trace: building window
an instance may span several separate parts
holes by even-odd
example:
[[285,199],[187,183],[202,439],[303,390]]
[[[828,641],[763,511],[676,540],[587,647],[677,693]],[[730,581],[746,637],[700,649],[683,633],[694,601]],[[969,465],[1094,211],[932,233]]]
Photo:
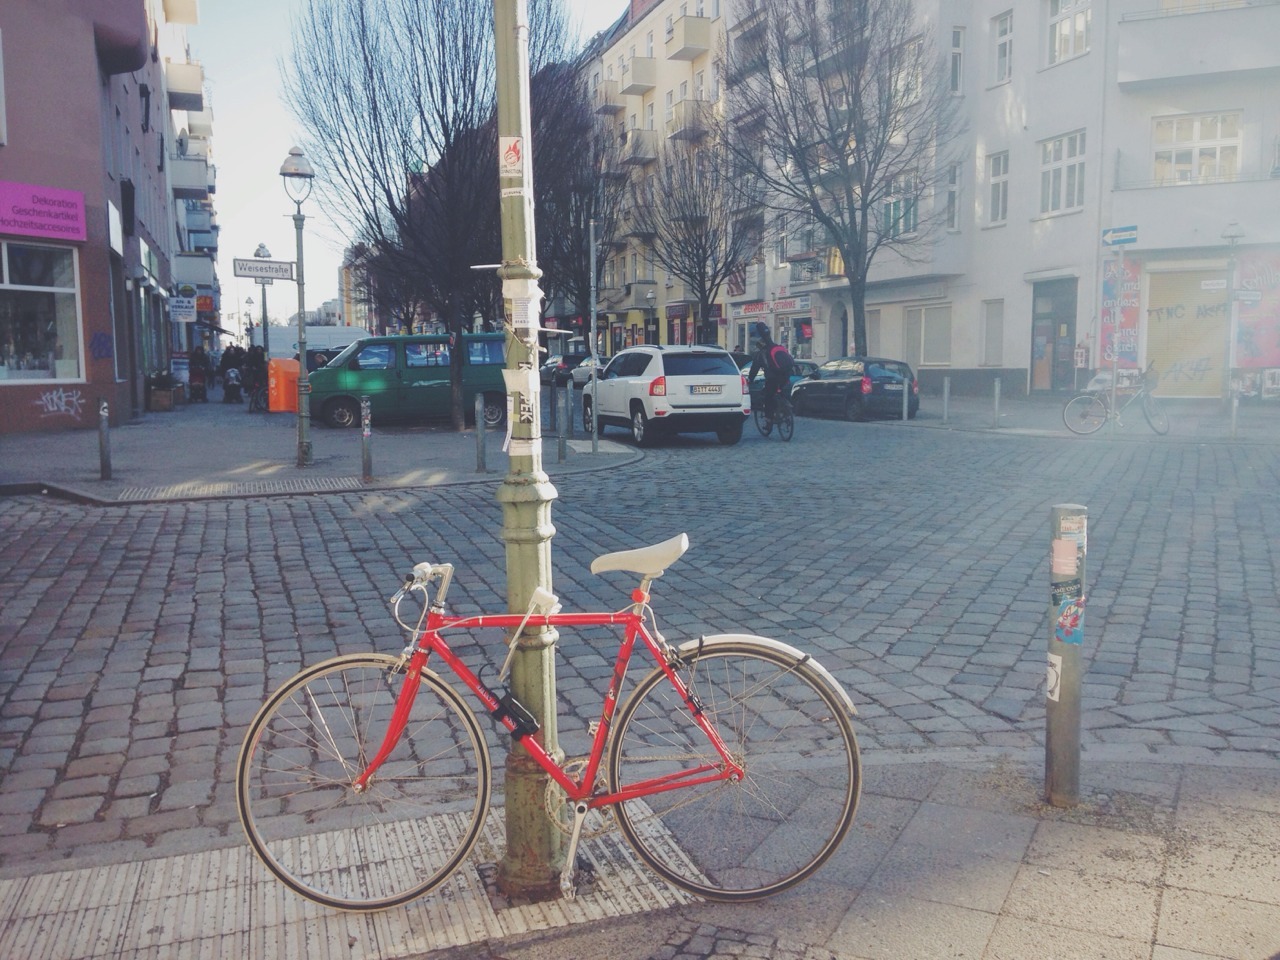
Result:
[[1003,365],[1004,313],[1004,300],[992,300],[983,302],[982,349],[981,365],[998,367]]
[[646,35],[646,42],[645,46],[646,52],[646,57],[650,58],[654,58],[654,35],[652,31],[649,31]]
[[1085,131],[1080,131],[1041,142],[1041,183],[1040,214],[1049,214],[1082,208],[1084,203],[1085,161]]
[[998,84],[1008,82],[1012,75],[1012,26],[1013,12],[1011,10],[993,19],[992,24],[992,32],[995,39],[993,83]]
[[990,188],[990,205],[988,221],[991,224],[1002,224],[1007,221],[1008,205],[1009,155],[1007,151],[993,155],[988,158],[988,165]]
[[882,207],[882,217],[881,232],[886,237],[896,237],[915,234],[918,224],[918,209],[915,178],[909,174],[894,178]]
[[1048,64],[1053,64],[1082,55],[1089,50],[1091,27],[1091,0],[1049,0],[1049,35]]
[[1241,135],[1240,115],[1236,113],[1215,113],[1203,115],[1156,118],[1154,130],[1154,172],[1157,183],[1163,185],[1233,181],[1237,177]]
[[25,380],[82,379],[81,346],[75,253],[72,249],[28,243],[0,242],[0,383]]
[[960,199],[961,164],[953,161],[948,167],[947,180],[946,215],[946,229],[956,232],[960,227],[959,217]]
[[904,349],[907,361],[918,366],[935,365],[948,365],[951,361],[951,304],[906,308],[904,315]]
[[951,94],[963,94],[963,47],[964,29],[956,27],[951,30],[950,70],[949,87]]

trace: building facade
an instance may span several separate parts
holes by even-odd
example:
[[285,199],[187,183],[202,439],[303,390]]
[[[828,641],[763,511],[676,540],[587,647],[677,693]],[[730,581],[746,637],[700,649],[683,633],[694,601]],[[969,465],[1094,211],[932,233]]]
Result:
[[[926,389],[939,389],[945,376],[957,392],[988,393],[998,377],[1006,394],[1074,390],[1090,368],[1155,364],[1163,396],[1220,397],[1236,386],[1245,393],[1280,394],[1280,76],[1280,4],[1273,0],[1110,0],[1042,0],[1032,3],[919,0],[920,32],[931,37],[965,131],[940,151],[939,188],[917,199],[921,217],[939,225],[907,258],[886,252],[873,265],[866,297],[869,351],[910,361]],[[718,4],[667,0],[633,4],[589,69],[598,102],[626,128],[670,135],[657,121],[703,71],[703,92],[722,110],[724,93],[714,79],[716,51],[759,28],[759,15],[740,0]],[[765,320],[796,355],[822,361],[851,352],[852,306],[838,255],[804,223],[766,237],[757,260],[722,293],[720,343],[742,350],[750,323]],[[603,309],[633,337],[641,335],[649,289],[660,317],[669,321],[684,309],[676,285],[644,264],[643,247],[630,238],[605,276]],[[676,44],[700,14],[710,34],[706,59],[676,60],[665,49],[646,62],[650,35]],[[675,342],[681,331],[667,322],[655,330],[663,342]]]
[[108,0],[50,3],[39,0],[11,0],[0,7],[0,334],[0,432],[52,431],[97,426],[102,401],[116,424],[144,410],[147,377],[176,368],[190,347],[217,343],[218,289],[213,264],[218,242],[209,145],[213,126],[203,93],[203,70],[187,56],[186,27],[197,22],[197,0]]

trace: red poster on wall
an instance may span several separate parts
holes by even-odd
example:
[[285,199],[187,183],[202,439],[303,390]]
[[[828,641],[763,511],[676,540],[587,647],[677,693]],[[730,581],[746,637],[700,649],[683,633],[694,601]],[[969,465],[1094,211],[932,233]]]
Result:
[[1243,253],[1239,261],[1236,286],[1237,314],[1236,365],[1241,368],[1267,368],[1280,367],[1280,253],[1273,252]]
[[1108,365],[1117,358],[1119,367],[1137,367],[1140,284],[1140,263],[1132,259],[1105,260],[1103,268],[1102,303],[1100,312],[1101,358]]

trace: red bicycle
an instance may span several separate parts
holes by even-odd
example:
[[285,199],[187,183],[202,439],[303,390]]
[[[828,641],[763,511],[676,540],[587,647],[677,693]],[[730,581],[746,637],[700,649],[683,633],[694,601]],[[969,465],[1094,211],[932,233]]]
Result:
[[[413,638],[400,657],[373,653],[340,656],[301,671],[268,700],[250,726],[237,767],[237,796],[241,819],[254,850],[271,872],[300,895],[332,907],[362,911],[392,907],[425,894],[458,869],[481,833],[491,797],[492,765],[476,713],[428,663],[446,666],[549,775],[546,810],[567,835],[560,886],[572,897],[578,840],[615,822],[629,844],[652,869],[678,887],[713,900],[746,901],[776,893],[811,875],[835,851],[853,822],[860,791],[860,758],[852,725],[853,703],[828,671],[806,654],[781,642],[744,634],[707,636],[672,647],[656,628],[649,587],[689,546],[684,534],[653,546],[601,556],[590,565],[593,573],[628,571],[642,577],[629,605],[613,613],[562,613],[556,597],[539,589],[525,614],[448,616],[444,604],[454,570],[450,564],[419,564],[392,601],[396,618]],[[588,756],[557,762],[539,742],[537,722],[503,685],[521,634],[531,626],[574,630],[605,626],[622,638]],[[493,690],[450,649],[445,632],[496,628],[508,632],[510,650]],[[636,647],[647,649],[656,663],[617,707]],[[401,620],[400,603],[418,593],[423,605],[415,626]]]

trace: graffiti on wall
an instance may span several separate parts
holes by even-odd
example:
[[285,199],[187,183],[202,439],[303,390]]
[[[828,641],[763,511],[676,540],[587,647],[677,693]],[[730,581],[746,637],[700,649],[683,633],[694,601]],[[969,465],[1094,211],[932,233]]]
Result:
[[76,389],[56,388],[45,392],[34,402],[40,410],[41,417],[60,416],[67,416],[80,420],[86,403],[80,390]]

